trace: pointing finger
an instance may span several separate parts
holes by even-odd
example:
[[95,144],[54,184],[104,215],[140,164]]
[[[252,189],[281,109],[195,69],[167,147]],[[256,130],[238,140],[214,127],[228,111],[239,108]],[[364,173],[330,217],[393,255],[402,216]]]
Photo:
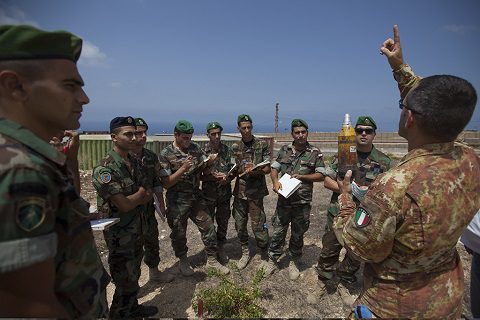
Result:
[[394,35],[394,43],[398,45],[400,45],[400,38],[399,34],[398,25],[394,25],[393,29]]

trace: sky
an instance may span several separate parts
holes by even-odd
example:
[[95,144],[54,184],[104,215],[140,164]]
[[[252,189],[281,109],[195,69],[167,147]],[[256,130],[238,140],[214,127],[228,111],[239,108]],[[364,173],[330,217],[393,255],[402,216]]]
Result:
[[[81,121],[83,130],[107,130],[109,121],[117,116],[143,117],[150,125],[150,133],[171,132],[178,119],[190,120],[198,133],[203,132],[208,121],[219,121],[227,132],[235,131],[237,115],[245,113],[252,117],[255,132],[274,132],[275,104],[279,102],[279,131],[289,131],[291,119],[301,118],[309,123],[310,131],[338,131],[346,112],[355,120],[359,115],[372,115],[381,131],[397,131],[400,110],[398,106],[399,93],[385,57],[378,53],[384,40],[393,36],[392,26],[398,24],[406,62],[420,75],[451,74],[465,78],[480,92],[480,0],[377,1],[265,0],[91,0],[74,1],[54,0],[28,0],[16,1],[0,0],[0,24],[28,24],[47,30],[67,30],[83,37],[84,45],[78,65],[90,103],[85,106]],[[466,128],[480,130],[480,106]]]

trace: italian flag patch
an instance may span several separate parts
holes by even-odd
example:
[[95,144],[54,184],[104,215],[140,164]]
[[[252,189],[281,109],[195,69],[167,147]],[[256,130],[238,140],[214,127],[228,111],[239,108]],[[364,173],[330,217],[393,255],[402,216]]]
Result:
[[367,226],[370,222],[371,218],[369,213],[363,208],[359,207],[361,208],[358,208],[355,214],[355,222],[356,226],[361,228]]

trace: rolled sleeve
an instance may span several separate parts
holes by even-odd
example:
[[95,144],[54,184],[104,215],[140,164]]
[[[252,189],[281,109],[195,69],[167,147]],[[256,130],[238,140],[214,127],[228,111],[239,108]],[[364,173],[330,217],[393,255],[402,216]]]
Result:
[[57,235],[53,232],[48,234],[31,238],[25,238],[2,242],[0,242],[0,272],[3,273],[14,271],[52,258],[57,254]]
[[279,162],[275,161],[272,163],[271,164],[271,168],[276,169],[278,171],[280,171],[281,165]]

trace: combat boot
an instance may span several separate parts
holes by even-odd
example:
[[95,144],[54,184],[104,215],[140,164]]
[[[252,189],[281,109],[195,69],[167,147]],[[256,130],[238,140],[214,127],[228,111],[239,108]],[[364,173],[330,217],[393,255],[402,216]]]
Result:
[[158,270],[158,268],[154,267],[156,268],[149,268],[149,282],[153,282],[168,283],[173,281],[174,279],[173,275],[170,274],[166,272],[162,272]]
[[262,266],[264,273],[264,277],[266,278],[273,274],[277,269],[278,269],[276,264],[273,260],[269,259],[268,260],[268,261],[262,264]]
[[221,274],[226,275],[230,273],[230,269],[224,266],[219,262],[212,256],[208,256],[207,261],[206,267],[209,268],[213,268],[219,271]]
[[237,267],[241,270],[245,268],[249,262],[251,257],[250,258],[250,254],[248,246],[242,246],[242,255],[240,259],[237,263]]
[[257,252],[260,252],[260,257],[263,263],[268,263],[269,259],[268,250],[268,248],[261,248],[257,247]]
[[222,264],[227,264],[229,261],[229,259],[225,251],[224,244],[220,244],[220,242],[217,247],[217,255],[218,261]]
[[180,258],[179,268],[182,275],[187,276],[191,276],[194,274],[194,270],[191,267],[189,263],[188,259],[186,255],[185,255],[181,257]]
[[288,267],[289,273],[289,277],[291,280],[295,280],[299,278],[300,274],[298,267],[298,260],[296,259],[291,259],[289,263],[289,269]]

